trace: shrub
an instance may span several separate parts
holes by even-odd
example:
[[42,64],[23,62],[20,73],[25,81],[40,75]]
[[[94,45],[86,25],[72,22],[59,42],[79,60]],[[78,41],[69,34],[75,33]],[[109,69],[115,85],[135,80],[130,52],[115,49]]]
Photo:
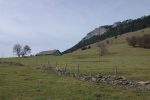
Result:
[[138,45],[144,48],[150,48],[150,35],[149,34],[145,34],[145,35],[141,37],[142,44],[141,42],[142,45]]
[[90,46],[86,47],[89,49],[92,47]]
[[137,43],[137,37],[133,36],[129,38],[128,36],[126,39],[127,41],[130,46],[136,47]]
[[108,40],[107,39],[106,44],[110,44],[110,41]]
[[150,34],[145,34],[145,35],[137,37],[133,36],[129,38],[128,36],[126,39],[127,41],[130,46],[136,47],[136,46],[144,48],[150,48]]
[[88,48],[86,47],[82,47],[81,50],[86,50]]
[[104,43],[98,42],[97,45],[99,53],[99,56],[103,56],[107,54],[108,52],[106,45]]

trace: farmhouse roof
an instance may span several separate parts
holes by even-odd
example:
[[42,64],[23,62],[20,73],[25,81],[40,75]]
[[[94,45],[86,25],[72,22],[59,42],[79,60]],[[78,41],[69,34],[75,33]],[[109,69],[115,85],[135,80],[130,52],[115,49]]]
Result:
[[37,55],[51,55],[55,54],[56,56],[56,54],[60,55],[62,53],[58,50],[50,50],[48,51],[43,51],[36,54]]

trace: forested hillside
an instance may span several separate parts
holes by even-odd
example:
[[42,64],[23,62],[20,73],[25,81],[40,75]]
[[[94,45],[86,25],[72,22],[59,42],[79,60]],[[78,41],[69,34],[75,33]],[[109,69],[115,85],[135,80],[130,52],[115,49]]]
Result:
[[119,35],[126,34],[124,33],[136,31],[147,27],[150,27],[150,15],[146,16],[144,16],[140,18],[132,20],[132,19],[127,20],[120,22],[118,22],[112,25],[108,25],[102,26],[100,27],[107,27],[107,31],[103,34],[95,35],[87,39],[84,39],[84,38],[78,43],[69,49],[63,52],[65,55],[65,53],[69,53],[74,51],[78,49],[87,45],[89,45],[95,43],[99,41],[105,40],[106,38],[115,37],[113,36],[117,37]]

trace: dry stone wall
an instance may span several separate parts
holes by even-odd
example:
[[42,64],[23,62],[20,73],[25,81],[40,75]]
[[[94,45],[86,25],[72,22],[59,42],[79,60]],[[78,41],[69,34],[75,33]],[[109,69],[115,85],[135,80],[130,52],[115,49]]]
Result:
[[59,67],[50,67],[45,65],[41,65],[40,69],[43,71],[49,71],[49,70],[54,72],[60,75],[66,76],[70,76],[80,80],[83,81],[90,81],[99,83],[102,82],[107,83],[113,85],[124,86],[128,88],[132,87],[139,90],[150,90],[150,81],[139,81],[139,82],[131,80],[125,79],[127,78],[123,76],[113,75],[106,75],[98,74],[94,75],[90,74],[85,74],[72,72],[66,71],[66,69]]

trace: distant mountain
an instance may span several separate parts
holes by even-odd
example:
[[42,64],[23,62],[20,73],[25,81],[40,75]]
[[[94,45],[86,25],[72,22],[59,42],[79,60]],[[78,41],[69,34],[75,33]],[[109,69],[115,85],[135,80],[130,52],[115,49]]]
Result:
[[120,22],[115,22],[114,24],[110,25],[101,26],[97,28],[96,28],[92,31],[87,34],[82,40],[71,48],[63,52],[64,53],[69,53],[74,51],[82,47],[95,43],[99,41],[101,41],[110,37],[114,37],[115,36],[124,34],[128,32],[132,32],[135,31],[148,27],[150,27],[150,15],[146,16],[144,16],[140,18],[136,19],[130,19]]

